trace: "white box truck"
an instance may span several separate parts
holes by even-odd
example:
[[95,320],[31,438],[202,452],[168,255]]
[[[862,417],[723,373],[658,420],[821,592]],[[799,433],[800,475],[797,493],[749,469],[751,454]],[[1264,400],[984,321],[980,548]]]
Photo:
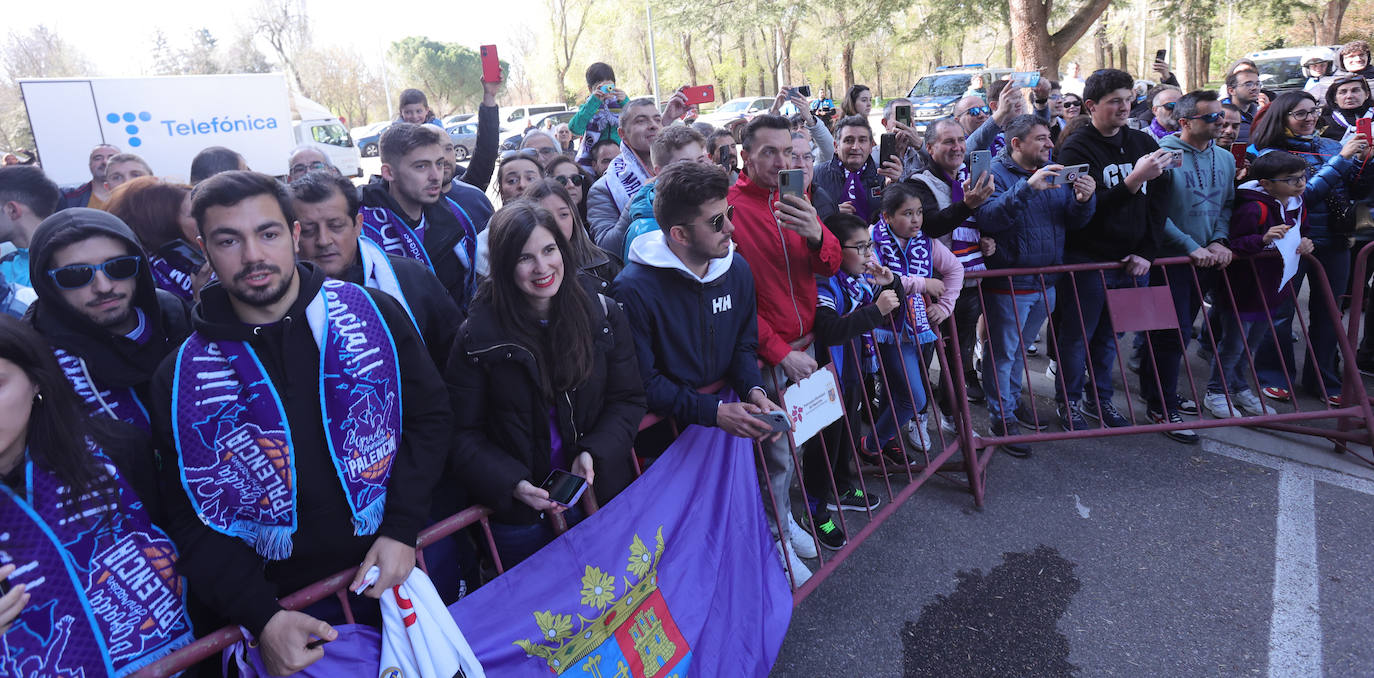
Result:
[[[195,153],[209,146],[224,146],[239,152],[251,169],[279,176],[287,174],[288,153],[301,142],[320,146],[345,175],[356,175],[361,162],[347,131],[336,118],[305,119],[293,114],[293,101],[282,74],[236,74],[222,75],[103,78],[28,79],[19,82],[39,156],[49,177],[61,185],[76,185],[90,180],[87,159],[92,148],[104,143],[143,157],[157,175],[184,181]],[[315,104],[306,115],[329,114]]]

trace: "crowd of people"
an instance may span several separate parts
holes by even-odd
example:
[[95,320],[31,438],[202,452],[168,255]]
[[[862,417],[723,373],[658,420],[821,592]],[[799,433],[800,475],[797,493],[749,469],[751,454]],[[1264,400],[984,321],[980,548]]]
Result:
[[[666,424],[639,431],[645,413],[758,441],[763,452],[759,486],[779,555],[800,587],[818,547],[837,550],[848,540],[831,512],[875,509],[884,499],[862,489],[851,461],[920,469],[931,446],[931,414],[952,431],[953,396],[986,403],[991,435],[1008,436],[1049,423],[1022,394],[1025,356],[1047,322],[1055,339],[1057,422],[1068,430],[1129,425],[1112,401],[1117,338],[1105,300],[1111,288],[1167,286],[1181,328],[1140,337],[1141,387],[1152,421],[1178,423],[1201,410],[1179,390],[1180,367],[1204,298],[1216,349],[1203,408],[1218,418],[1271,412],[1295,383],[1334,404],[1342,386],[1332,314],[1309,308],[1311,350],[1296,376],[1291,325],[1307,265],[1282,289],[1279,259],[1253,256],[1284,245],[1313,256],[1337,291],[1348,285],[1355,206],[1370,195],[1369,139],[1357,129],[1371,117],[1368,45],[1342,48],[1322,99],[1301,90],[1266,96],[1253,61],[1227,72],[1224,91],[1182,91],[1172,77],[1140,96],[1130,73],[1103,68],[1070,94],[1049,78],[1028,89],[997,79],[918,132],[894,112],[906,99],[883,101],[880,131],[871,128],[872,92],[855,85],[839,103],[782,88],[771,111],[720,130],[698,121],[680,89],[663,104],[625,97],[607,63],[586,68],[587,97],[565,132],[528,131],[514,150],[499,152],[496,84],[487,83],[475,148],[466,168],[418,89],[401,94],[399,119],[380,136],[381,174],[358,189],[310,145],[292,150],[285,178],[252,171],[232,148],[208,147],[190,164],[188,184],[113,145],[90,151],[91,182],[61,190],[34,164],[0,168],[0,239],[6,240],[0,352],[0,514],[31,528],[1,537],[0,625],[13,663],[43,652],[33,589],[66,605],[114,599],[123,577],[87,578],[111,545],[138,544],[118,570],[157,572],[137,593],[163,597],[140,643],[103,642],[128,631],[117,605],[96,606],[87,635],[111,674],[124,675],[209,629],[233,622],[254,635],[270,672],[290,674],[320,658],[343,616],[336,598],[288,612],[279,598],[346,567],[381,570],[353,612],[362,623],[379,623],[377,599],[415,567],[417,533],[431,522],[474,503],[489,507],[496,554],[485,554],[463,533],[444,546],[452,573],[435,582],[450,597],[482,580],[480,563],[494,555],[509,569],[555,538],[549,515],[577,524],[584,508],[555,502],[543,481],[559,470],[581,477],[602,505],[635,479],[635,453],[649,461],[672,439]],[[849,416],[797,451],[763,416],[782,409],[786,388],[833,363]],[[926,384],[939,336],[957,334],[967,375],[960,395]],[[970,273],[1095,262],[1112,268],[1060,276]],[[1155,259],[1187,256],[1192,266],[1151,266]],[[892,135],[892,155],[880,158],[877,133]],[[1026,458],[1029,445],[1009,442],[1002,450]],[[991,159],[972,176],[976,151]],[[792,506],[797,483],[807,506]],[[1166,434],[1193,443],[1191,430]]]

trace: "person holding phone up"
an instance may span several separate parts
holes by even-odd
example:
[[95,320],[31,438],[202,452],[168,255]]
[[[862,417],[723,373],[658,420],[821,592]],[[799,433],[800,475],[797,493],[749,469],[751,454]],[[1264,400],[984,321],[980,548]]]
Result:
[[623,310],[613,301],[585,290],[578,280],[572,248],[549,211],[529,200],[518,200],[498,210],[491,220],[490,258],[491,274],[482,284],[450,354],[445,376],[455,411],[453,466],[463,469],[473,500],[494,510],[490,525],[502,563],[507,569],[531,555],[555,537],[544,514],[568,512],[573,523],[581,517],[580,509],[554,503],[542,485],[555,469],[569,472],[584,479],[600,505],[612,500],[633,478],[631,443],[646,409],[632,332]]
[[785,87],[779,91],[770,110],[771,114],[780,114],[782,107],[789,102],[798,109],[798,114],[803,117],[805,126],[811,138],[812,144],[815,150],[815,160],[820,163],[828,163],[835,153],[834,146],[834,138],[824,122],[812,112],[812,103],[808,96],[802,94],[799,87]]

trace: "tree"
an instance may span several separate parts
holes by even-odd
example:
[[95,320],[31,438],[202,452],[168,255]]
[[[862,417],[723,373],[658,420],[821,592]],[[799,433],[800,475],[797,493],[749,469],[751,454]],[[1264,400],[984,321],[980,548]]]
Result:
[[1017,68],[1028,70],[1040,69],[1054,77],[1058,72],[1060,61],[1102,14],[1111,0],[1086,0],[1054,34],[1049,33],[1050,12],[1052,0],[1009,0],[1012,41],[1017,58]]
[[[442,117],[459,110],[475,108],[483,96],[481,59],[477,52],[456,43],[443,43],[425,38],[412,36],[391,44],[387,55],[409,83],[425,92],[436,115]],[[502,64],[503,74],[509,72],[509,66],[503,59]]]
[[159,28],[154,31],[154,42],[152,51],[153,63],[152,73],[156,75],[172,75],[180,73],[177,53],[173,50],[164,32]]
[[217,41],[207,28],[201,28],[193,33],[190,46],[180,54],[180,72],[184,74],[214,74],[222,72],[218,62],[216,51]]
[[95,75],[91,65],[81,53],[43,25],[38,25],[24,33],[9,32],[0,57],[0,65],[4,72],[4,79],[0,87],[0,138],[8,148],[33,148],[34,140],[18,85],[19,79],[85,76]]
[[1320,11],[1309,19],[1313,29],[1313,40],[1315,45],[1330,45],[1339,43],[1341,25],[1350,0],[1330,0],[1323,6],[1318,6]]
[[371,117],[384,116],[387,111],[387,103],[384,98],[384,86],[378,73],[370,68],[360,52],[353,48],[331,47],[323,49],[314,49],[301,53],[299,60],[302,78],[313,94],[313,99],[347,120],[350,125],[366,124]]
[[298,6],[296,0],[261,0],[250,19],[253,32],[266,41],[287,73],[294,80],[298,91],[309,98],[312,94],[304,85],[296,64],[296,55],[310,46],[310,30],[307,17],[302,7]]
[[597,0],[544,0],[548,13],[553,44],[553,61],[556,91],[559,99],[566,102],[573,100],[565,81],[567,73],[570,69],[590,13]]
[[272,71],[271,65],[256,45],[251,33],[242,31],[224,51],[221,57],[224,72],[233,73],[267,73]]

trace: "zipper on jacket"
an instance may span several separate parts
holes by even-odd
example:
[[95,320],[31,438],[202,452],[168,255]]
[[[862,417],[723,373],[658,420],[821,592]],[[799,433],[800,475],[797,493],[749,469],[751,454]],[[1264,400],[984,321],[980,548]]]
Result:
[[[778,231],[782,251],[784,258],[784,276],[788,282],[789,294],[794,310],[794,314],[798,322],[798,339],[805,334],[804,326],[796,300],[795,291],[790,273],[790,257],[787,250],[784,233],[780,223],[775,216],[775,225]],[[770,189],[769,194],[769,201],[768,205],[771,212],[771,205],[774,199],[775,192]],[[778,194],[778,201],[780,201],[780,191]]]

